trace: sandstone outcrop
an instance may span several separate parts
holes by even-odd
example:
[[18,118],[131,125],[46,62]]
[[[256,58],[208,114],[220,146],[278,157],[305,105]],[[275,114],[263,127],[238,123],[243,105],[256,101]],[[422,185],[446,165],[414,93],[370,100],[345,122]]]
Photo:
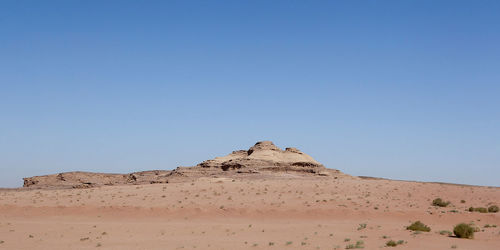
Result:
[[326,171],[326,168],[320,163],[316,161],[310,156],[295,148],[288,148],[282,150],[269,141],[263,141],[257,143],[248,150],[243,150],[235,151],[228,155],[223,157],[218,157],[214,159],[205,161],[199,164],[194,168],[213,169],[218,170],[255,173],[261,171],[291,171],[316,174]]
[[215,177],[222,176],[234,178],[242,178],[259,176],[263,178],[279,176],[281,174],[293,174],[299,176],[336,176],[344,175],[340,171],[332,169],[328,169],[308,155],[295,148],[287,148],[283,150],[277,147],[270,141],[258,142],[247,150],[243,150],[235,151],[228,155],[209,160],[204,161],[193,167],[179,167],[172,171],[166,170],[158,170],[138,172],[127,174],[114,174],[83,172],[69,172],[49,175],[24,178],[24,187],[33,188],[85,188],[111,185],[148,184],[187,181],[202,177]]
[[142,184],[168,183],[166,176],[170,174],[171,171],[161,170],[137,172],[127,174],[111,174],[105,173],[79,172],[68,172],[56,174],[23,178],[24,182],[24,187],[45,188],[52,188],[56,187],[61,188],[87,188],[108,185]]

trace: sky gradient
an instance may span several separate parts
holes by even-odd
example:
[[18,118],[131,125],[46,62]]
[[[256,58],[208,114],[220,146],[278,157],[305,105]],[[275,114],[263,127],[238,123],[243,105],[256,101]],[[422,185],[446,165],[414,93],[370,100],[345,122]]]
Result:
[[412,180],[500,186],[500,14],[500,2],[496,1],[0,1],[0,187],[22,186],[22,177],[77,170],[120,173],[194,165],[204,160],[249,147],[260,140],[272,140],[279,147],[297,147],[328,167],[350,174]]

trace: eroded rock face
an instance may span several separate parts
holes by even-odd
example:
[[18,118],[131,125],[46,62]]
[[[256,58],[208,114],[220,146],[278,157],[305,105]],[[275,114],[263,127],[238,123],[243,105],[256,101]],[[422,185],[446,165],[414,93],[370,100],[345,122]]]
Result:
[[39,188],[87,188],[108,185],[140,184],[167,183],[167,176],[172,171],[158,170],[137,172],[127,174],[111,174],[103,173],[81,172],[69,172],[50,175],[38,176],[23,178],[24,182],[24,187]]
[[205,161],[195,166],[207,170],[220,170],[225,171],[248,172],[271,171],[292,171],[317,174],[326,170],[326,168],[320,163],[316,161],[310,156],[295,148],[288,148],[282,150],[269,141],[261,141],[263,142],[258,142],[248,150],[243,150],[235,151],[228,155],[223,157],[218,157],[214,159]]

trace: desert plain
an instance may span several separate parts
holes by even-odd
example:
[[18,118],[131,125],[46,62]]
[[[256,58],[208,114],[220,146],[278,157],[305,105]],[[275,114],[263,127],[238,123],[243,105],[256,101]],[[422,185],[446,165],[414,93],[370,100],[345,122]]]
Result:
[[[245,158],[224,157],[202,163],[193,169],[209,169],[200,171],[164,174],[168,181],[156,181],[149,183],[109,184],[80,186],[30,186],[22,188],[0,190],[0,249],[356,249],[500,249],[500,213],[469,212],[469,207],[486,207],[500,204],[500,188],[493,187],[391,180],[351,176],[338,171],[321,169],[309,171],[315,164],[285,164],[287,157],[279,158],[286,153],[304,154],[295,149],[280,150],[266,147],[234,152],[230,156],[243,154]],[[453,227],[460,223],[472,224],[476,229],[473,239],[456,238],[453,234]],[[260,167],[251,162],[250,154],[264,161],[273,157],[279,160],[274,169]],[[406,228],[415,221],[421,221],[431,228],[430,232],[411,231]],[[435,206],[431,202],[438,197],[451,203],[445,207]],[[391,240],[400,243],[393,247],[385,245]],[[308,171],[299,171],[294,167],[305,167]],[[60,181],[69,182],[68,178],[59,177]],[[223,162],[232,163],[225,168]],[[221,166],[226,170],[213,170]],[[38,182],[30,179],[31,184]]]

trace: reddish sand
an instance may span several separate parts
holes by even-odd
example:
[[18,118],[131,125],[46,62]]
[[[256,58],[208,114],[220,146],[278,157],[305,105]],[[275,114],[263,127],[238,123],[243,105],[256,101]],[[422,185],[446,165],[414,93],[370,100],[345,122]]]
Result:
[[[26,190],[0,190],[0,249],[238,249],[293,249],[344,249],[350,244],[362,246],[366,249],[384,248],[387,240],[406,241],[395,248],[407,249],[500,249],[500,213],[482,213],[465,211],[470,206],[483,207],[493,204],[500,205],[500,188],[351,178],[313,177],[297,177],[283,174],[280,178],[258,179],[202,178],[192,182],[144,185],[112,186],[84,189]],[[462,222],[473,223],[480,228],[473,239],[461,239],[439,233],[443,230],[453,231],[453,226]],[[432,227],[431,232],[415,233],[405,229],[411,222],[419,220]],[[450,207],[432,207],[431,202],[436,196],[451,202]]]

